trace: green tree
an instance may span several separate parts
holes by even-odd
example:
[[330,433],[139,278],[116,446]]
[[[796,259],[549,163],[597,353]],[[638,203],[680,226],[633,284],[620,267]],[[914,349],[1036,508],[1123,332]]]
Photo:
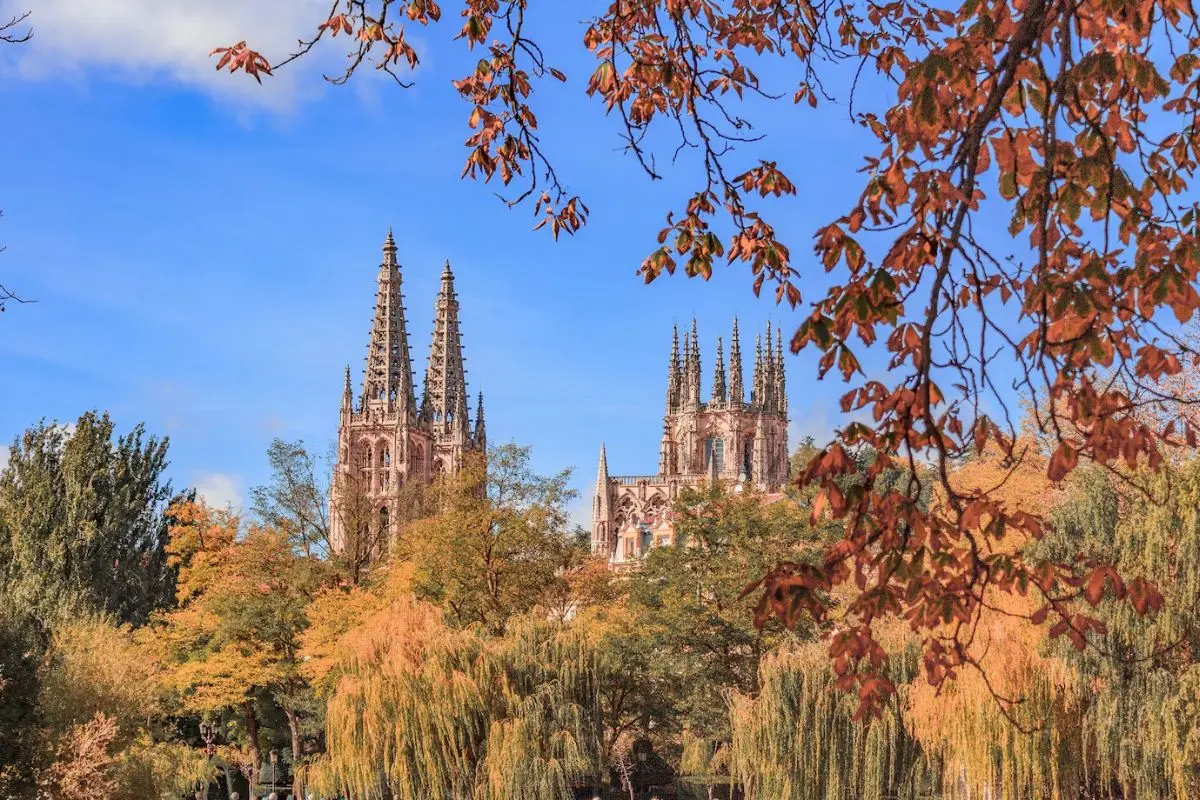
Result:
[[530,448],[510,444],[491,449],[487,461],[471,457],[459,473],[445,477],[434,486],[428,501],[434,514],[403,527],[396,549],[399,557],[412,563],[415,587],[419,595],[445,607],[459,625],[481,624],[495,633],[503,630],[508,619],[553,598],[555,588],[565,580],[560,571],[574,562],[578,542],[569,531],[567,505],[575,495],[568,487],[569,469],[552,476],[537,475],[530,466]]
[[755,597],[743,597],[745,590],[771,566],[782,562],[813,563],[819,556],[822,542],[837,532],[810,524],[808,512],[788,498],[767,504],[761,494],[732,494],[720,485],[682,490],[676,505],[676,545],[652,549],[629,583],[630,606],[648,639],[646,644],[660,668],[676,677],[670,682],[678,707],[663,723],[672,728],[686,727],[690,735],[726,742],[729,734],[725,695],[730,690],[755,693],[761,656],[786,639],[812,636],[812,627],[789,634],[777,620],[755,626]]
[[290,442],[275,438],[268,447],[267,456],[271,471],[271,480],[269,484],[252,489],[253,510],[266,526],[288,532],[298,549],[306,556],[330,557],[333,550],[330,534],[329,509],[331,474],[328,459],[317,459],[300,440]]
[[70,611],[92,611],[111,614],[121,621],[140,622],[170,599],[174,590],[164,551],[168,522],[164,512],[172,490],[162,477],[166,465],[167,441],[146,435],[141,423],[127,434],[114,438],[114,425],[107,414],[84,413],[71,429],[43,422],[31,428],[13,442],[8,466],[0,475],[0,591],[48,618]]
[[34,734],[41,724],[41,710],[38,704],[41,679],[39,668],[48,644],[48,632],[28,608],[15,604],[10,597],[0,593],[0,798],[32,796],[33,780],[40,757],[37,738]]

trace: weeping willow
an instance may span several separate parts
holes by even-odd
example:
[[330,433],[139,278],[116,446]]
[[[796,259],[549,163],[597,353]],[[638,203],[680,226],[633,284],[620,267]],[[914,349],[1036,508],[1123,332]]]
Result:
[[[825,647],[815,643],[779,650],[766,656],[760,666],[760,693],[754,698],[735,693],[731,697],[732,740],[730,754],[732,777],[744,787],[748,800],[888,800],[931,796],[934,775],[919,745],[905,729],[901,704],[870,724],[853,721],[857,700],[835,689]],[[894,680],[901,687],[899,701],[903,701],[904,686],[916,671],[915,652],[908,650],[893,659]]]
[[1107,601],[1096,608],[1080,608],[1103,619],[1108,633],[1092,637],[1091,646],[1080,653],[1063,640],[1048,641],[1024,622],[1000,616],[983,623],[980,634],[992,652],[985,663],[996,694],[1019,701],[1001,706],[976,674],[963,674],[936,697],[924,686],[910,690],[909,718],[920,741],[942,764],[942,798],[953,800],[984,797],[993,800],[1072,800],[1083,797],[1105,800],[1188,799],[1200,796],[1200,619],[1200,461],[1158,474],[1136,476],[1148,493],[1126,491],[1100,471],[1083,471],[1075,478],[1065,501],[1054,510],[1052,533],[1030,547],[1032,555],[1067,562],[1080,552],[1116,566],[1123,577],[1148,577],[1164,593],[1165,607],[1155,615],[1141,616],[1126,602]]
[[568,628],[530,619],[516,622],[503,637],[489,637],[476,630],[456,630],[444,625],[436,608],[409,600],[394,603],[347,636],[327,717],[328,754],[308,769],[304,778],[313,791],[364,798],[394,798],[398,800],[550,800],[571,798],[571,787],[594,775],[599,737],[595,719],[598,656],[584,638]]
[[1165,605],[1156,615],[1139,616],[1128,603],[1105,602],[1098,610],[1109,631],[1095,640],[1096,646],[1080,654],[1060,645],[1056,650],[1078,673],[1088,697],[1078,732],[1085,785],[1093,798],[1192,798],[1200,796],[1200,460],[1138,479],[1150,492],[1116,492],[1111,479],[1097,471],[1080,476],[1070,500],[1057,511],[1054,537],[1042,545],[1048,555],[1060,557],[1071,548],[1080,548],[1116,564],[1122,576],[1150,578],[1164,595]]

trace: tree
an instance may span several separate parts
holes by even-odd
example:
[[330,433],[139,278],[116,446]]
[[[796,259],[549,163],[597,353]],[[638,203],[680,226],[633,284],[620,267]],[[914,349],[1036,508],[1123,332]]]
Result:
[[251,761],[250,778],[254,784],[261,761],[259,699],[265,699],[277,706],[286,719],[294,767],[299,767],[302,758],[301,713],[308,704],[308,684],[300,665],[301,637],[308,624],[307,608],[328,575],[324,563],[297,554],[287,533],[267,528],[252,527],[242,533],[238,519],[193,503],[177,507],[168,551],[179,570],[178,607],[156,619],[155,637],[163,659],[172,668],[166,682],[181,694],[184,708],[195,714],[240,713],[245,725],[245,737]]
[[[1178,0],[992,0],[949,8],[922,3],[735,0],[652,0],[601,6],[583,31],[583,46],[598,62],[585,87],[617,119],[627,152],[655,179],[655,146],[684,154],[695,189],[667,219],[640,271],[647,281],[678,269],[707,279],[718,261],[749,266],[756,294],[770,280],[777,301],[800,306],[802,269],[771,219],[774,198],[794,194],[795,155],[752,140],[752,119],[766,102],[821,106],[841,84],[851,120],[879,142],[865,158],[862,194],[842,213],[814,231],[817,267],[833,274],[828,292],[811,300],[790,349],[816,349],[819,378],[834,370],[849,384],[842,410],[862,413],[813,458],[801,478],[821,482],[821,505],[847,526],[819,567],[782,565],[764,578],[763,593],[786,622],[827,615],[827,590],[865,575],[846,623],[829,644],[844,689],[858,689],[864,712],[878,710],[892,686],[880,677],[886,655],[874,635],[877,623],[906,618],[922,630],[925,674],[936,684],[972,664],[965,643],[981,612],[980,587],[1059,598],[1109,565],[1074,561],[1028,562],[1023,554],[993,555],[991,545],[1003,530],[1039,535],[1047,528],[1041,514],[1013,512],[987,494],[959,494],[948,480],[954,459],[991,441],[1008,451],[1016,434],[1008,410],[1020,393],[1050,408],[1036,423],[1053,441],[1047,475],[1057,481],[1083,461],[1158,466],[1164,441],[1196,442],[1196,426],[1180,411],[1183,398],[1158,391],[1159,380],[1200,356],[1165,319],[1190,320],[1200,306],[1200,208],[1192,181],[1200,148],[1198,31],[1192,6]],[[482,52],[472,71],[453,84],[470,109],[465,175],[515,186],[509,204],[528,203],[553,235],[576,232],[588,216],[582,199],[569,193],[542,145],[535,104],[542,82],[567,79],[553,64],[555,53],[531,39],[542,2],[467,0],[456,39]],[[419,58],[405,36],[442,18],[434,0],[337,0],[295,52],[271,60],[243,43],[215,49],[217,69],[241,70],[259,80],[344,32],[354,42],[340,84],[369,62],[400,80]],[[876,449],[872,475],[906,464],[911,477],[903,487],[839,489],[838,479],[856,468],[849,452],[863,443]],[[1154,587],[1130,582],[1122,597],[1142,613],[1162,605]],[[861,364],[873,348],[889,354],[887,378],[870,377]],[[989,237],[996,214],[1009,218],[1008,236]],[[1149,405],[1163,412],[1153,425],[1136,412]],[[929,480],[941,489],[936,503],[922,503]],[[1049,629],[1068,621],[1050,603]],[[935,468],[919,475],[921,458]]]
[[172,488],[161,478],[166,467],[167,441],[146,435],[142,424],[114,440],[114,426],[108,415],[82,414],[71,431],[57,424],[38,423],[13,442],[8,466],[0,475],[0,591],[47,618],[73,611],[113,613],[121,621],[139,622],[172,598],[173,576],[166,563],[167,517],[164,512]]
[[[724,697],[731,689],[756,694],[759,663],[764,654],[792,637],[775,621],[758,628],[752,619],[756,598],[745,596],[745,587],[777,562],[815,562],[830,531],[809,524],[808,516],[787,498],[767,505],[760,494],[731,494],[719,485],[681,491],[676,507],[676,545],[652,549],[640,570],[629,578],[629,602],[638,625],[652,640],[649,646],[662,671],[671,677],[661,688],[676,704],[660,723],[673,729],[687,729],[689,736],[717,742],[729,741],[729,721]],[[814,636],[814,629],[796,631],[803,639]]]
[[451,618],[461,625],[481,624],[494,632],[502,632],[508,619],[554,597],[554,587],[564,580],[559,571],[573,561],[566,506],[574,495],[567,487],[569,469],[552,476],[537,475],[530,466],[530,449],[510,444],[491,449],[486,460],[470,457],[461,471],[436,483],[429,501],[436,514],[403,527],[396,549],[399,557],[413,564],[414,586],[419,596],[445,607]]
[[288,442],[277,438],[271,442],[267,452],[272,474],[271,484],[254,488],[251,492],[254,512],[267,526],[290,533],[298,550],[308,557],[316,556],[328,558],[334,549],[330,534],[329,513],[329,492],[332,482],[328,461],[320,462],[305,448],[303,441]]
[[12,602],[11,598],[0,591],[0,797],[22,797],[34,793],[33,781],[40,758],[38,743],[30,733],[41,725],[41,712],[38,702],[41,678],[39,668],[47,646],[48,635],[44,627],[30,610]]

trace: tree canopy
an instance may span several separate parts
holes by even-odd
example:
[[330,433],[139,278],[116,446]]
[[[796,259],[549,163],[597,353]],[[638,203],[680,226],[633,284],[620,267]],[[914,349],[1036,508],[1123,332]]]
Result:
[[[1160,464],[1164,443],[1196,443],[1196,427],[1166,380],[1197,360],[1197,351],[1177,330],[1200,309],[1200,221],[1193,178],[1199,156],[1200,30],[1191,4],[1174,0],[991,0],[947,7],[924,2],[851,0],[622,0],[593,7],[575,42],[596,64],[579,86],[611,117],[627,152],[652,179],[661,176],[656,154],[670,152],[693,186],[673,207],[639,271],[647,281],[677,270],[707,279],[721,261],[749,269],[755,292],[773,285],[775,300],[802,310],[790,347],[819,354],[818,377],[833,373],[847,382],[842,411],[857,412],[810,461],[802,477],[820,484],[820,506],[846,525],[819,565],[778,564],[763,580],[771,611],[789,621],[828,614],[823,598],[834,585],[856,585],[850,618],[829,647],[842,687],[859,691],[864,711],[877,711],[890,689],[876,629],[890,618],[906,619],[922,633],[925,674],[935,683],[974,666],[967,641],[991,594],[1035,593],[1043,600],[1027,617],[1052,631],[1094,630],[1095,617],[1068,613],[1053,600],[1092,584],[1143,613],[1162,605],[1161,594],[1139,575],[1109,581],[1111,564],[993,552],[1006,530],[1040,536],[1049,523],[1039,512],[1016,512],[987,491],[960,493],[949,478],[953,461],[992,442],[1012,458],[1018,396],[1037,401],[1036,427],[1049,438],[1048,477],[1058,481],[1083,461],[1131,468]],[[571,40],[536,40],[537,21],[553,4],[521,0],[464,0],[451,33],[480,59],[453,85],[466,107],[464,176],[509,187],[508,203],[528,205],[552,235],[578,232],[589,212],[554,163],[537,113],[545,82],[569,80],[557,64]],[[262,55],[245,42],[214,50],[216,67],[263,78],[343,34],[353,43],[344,69],[330,79],[342,84],[371,64],[408,86],[419,61],[412,32],[440,24],[444,10],[433,0],[335,0],[294,52]],[[793,125],[836,98],[875,143],[864,152],[860,194],[847,208],[801,227],[784,218],[780,198],[794,194],[804,157],[756,140],[755,123],[765,104],[795,106]],[[855,469],[852,451],[863,445],[874,448],[873,476],[906,464],[912,478],[901,486],[862,485],[843,492],[838,480]],[[830,273],[827,292],[805,298],[801,280],[815,269]],[[861,366],[876,349],[886,352],[888,374],[870,374]],[[794,256],[796,236],[813,235],[813,257]],[[988,234],[995,218],[1008,219],[1007,237]]]
[[72,612],[106,612],[124,621],[143,622],[153,610],[170,601],[174,591],[173,572],[167,565],[165,549],[169,520],[165,512],[173,490],[163,478],[168,442],[146,434],[141,425],[118,437],[109,415],[86,412],[71,427],[43,422],[29,429],[12,444],[8,465],[0,474],[0,591],[46,618]]

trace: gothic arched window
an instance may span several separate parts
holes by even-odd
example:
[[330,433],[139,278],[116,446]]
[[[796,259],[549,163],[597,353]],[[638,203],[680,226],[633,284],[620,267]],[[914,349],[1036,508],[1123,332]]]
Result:
[[385,444],[380,457],[380,467],[390,467],[390,448]]
[[713,448],[713,458],[715,462],[716,472],[721,473],[724,471],[723,460],[723,454],[724,444],[723,439],[717,438],[714,443]]
[[743,458],[742,468],[745,475],[748,480],[753,479],[752,459],[753,451],[753,440],[749,438],[744,439]]
[[385,505],[379,509],[379,522],[381,535],[385,535],[388,533],[390,524],[389,510]]

